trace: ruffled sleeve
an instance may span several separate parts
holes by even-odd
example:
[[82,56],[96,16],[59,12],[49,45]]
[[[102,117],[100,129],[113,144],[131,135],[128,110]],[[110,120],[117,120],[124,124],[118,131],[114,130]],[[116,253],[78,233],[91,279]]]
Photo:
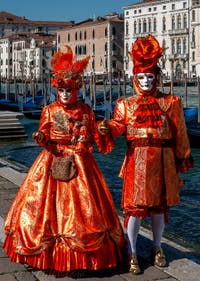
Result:
[[111,129],[113,139],[114,138],[118,137],[124,134],[126,130],[126,123],[125,125],[126,119],[126,99],[124,98],[119,98],[117,101],[114,112],[114,117],[113,119],[109,121],[109,125]]
[[181,98],[176,96],[175,98],[174,96],[172,103],[172,108],[168,110],[170,111],[169,113],[170,121],[174,138],[175,146],[175,153],[177,169],[177,172],[187,172],[189,169],[194,167],[194,162],[191,153],[190,145],[187,132],[182,104]]

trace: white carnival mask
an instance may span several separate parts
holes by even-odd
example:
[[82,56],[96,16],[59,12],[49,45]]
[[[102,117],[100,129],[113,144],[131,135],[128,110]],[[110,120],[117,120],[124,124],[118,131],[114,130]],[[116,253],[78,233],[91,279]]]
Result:
[[72,89],[58,88],[57,94],[58,96],[58,101],[62,104],[64,105],[69,104],[72,98]]
[[143,91],[151,91],[153,87],[155,79],[155,75],[152,73],[138,73],[136,74],[139,86]]

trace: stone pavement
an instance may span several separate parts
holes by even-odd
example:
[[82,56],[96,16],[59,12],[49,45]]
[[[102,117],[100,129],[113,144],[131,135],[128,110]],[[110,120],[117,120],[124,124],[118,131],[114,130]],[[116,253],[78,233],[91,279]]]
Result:
[[163,248],[168,260],[168,266],[161,269],[152,266],[150,260],[149,255],[151,244],[151,232],[141,226],[140,234],[138,238],[138,254],[139,260],[142,270],[142,274],[138,275],[132,275],[131,273],[115,271],[102,271],[94,274],[84,275],[80,270],[79,275],[73,276],[63,276],[55,277],[54,275],[50,275],[38,270],[34,271],[30,271],[26,266],[15,263],[11,263],[2,248],[2,246],[4,239],[3,226],[4,222],[4,218],[11,203],[25,175],[24,168],[1,159],[0,160],[0,281],[43,281],[50,280],[48,281],[60,280],[71,281],[75,280],[90,281],[156,281],[173,281],[177,280],[182,281],[196,281],[200,280],[200,256],[194,253],[192,249],[186,248],[167,239],[163,238]]

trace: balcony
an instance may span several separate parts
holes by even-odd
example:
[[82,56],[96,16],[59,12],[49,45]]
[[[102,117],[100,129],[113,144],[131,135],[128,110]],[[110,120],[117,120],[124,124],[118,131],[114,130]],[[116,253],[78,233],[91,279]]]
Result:
[[176,54],[178,53],[174,54],[168,55],[168,59],[171,61],[182,60],[187,61],[189,56],[187,55],[189,54]]
[[188,34],[189,32],[188,33],[188,28],[183,28],[185,29],[180,29],[168,30],[168,32],[170,36],[181,35]]

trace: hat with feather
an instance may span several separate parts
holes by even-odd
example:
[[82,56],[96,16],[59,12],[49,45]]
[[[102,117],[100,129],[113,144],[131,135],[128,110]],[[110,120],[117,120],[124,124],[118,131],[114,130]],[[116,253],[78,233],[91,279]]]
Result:
[[56,52],[52,58],[51,64],[52,66],[52,74],[51,83],[53,87],[60,88],[58,87],[63,88],[80,89],[82,85],[82,76],[89,62],[90,56],[85,57],[81,60],[77,60],[77,57],[73,55],[73,54],[72,50],[70,46],[66,45],[67,50],[65,53],[60,51]]

